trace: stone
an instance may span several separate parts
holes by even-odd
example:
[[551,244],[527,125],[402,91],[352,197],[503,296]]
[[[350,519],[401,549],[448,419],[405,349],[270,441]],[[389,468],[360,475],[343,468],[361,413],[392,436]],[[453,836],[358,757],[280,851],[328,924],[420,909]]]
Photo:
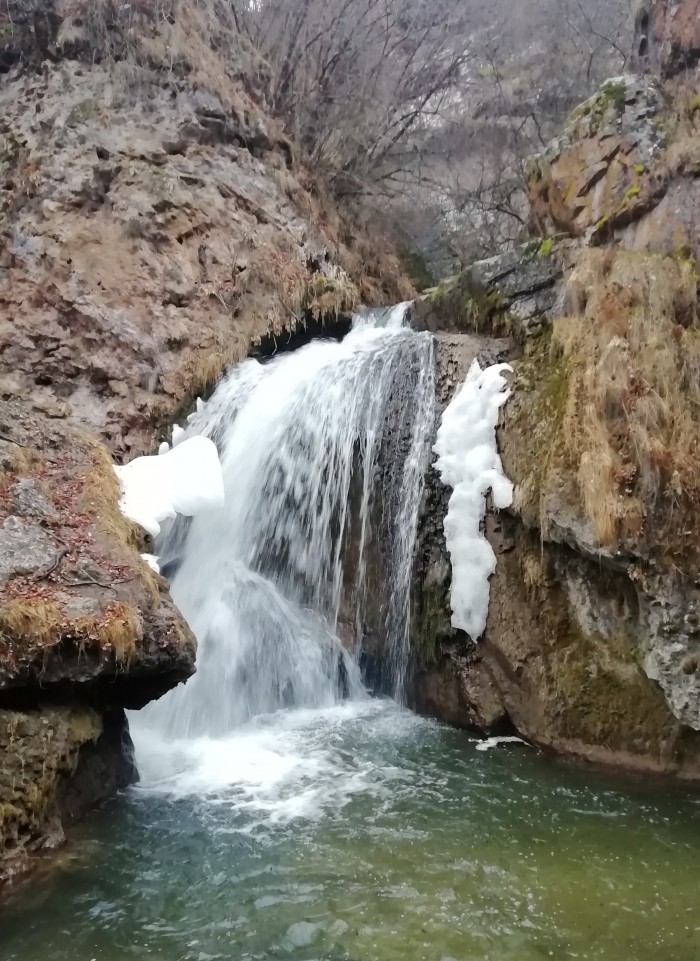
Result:
[[573,111],[562,133],[549,143],[543,152],[529,161],[527,179],[532,221],[538,232],[545,235],[560,232],[600,243],[616,228],[634,222],[659,203],[668,187],[669,173],[662,161],[666,140],[663,118],[666,98],[658,79],[627,74],[607,81],[596,94]]
[[468,265],[457,275],[444,281],[438,288],[427,292],[415,303],[410,316],[414,328],[434,331],[482,334],[491,332],[497,336],[512,333],[519,342],[536,335],[548,326],[558,299],[558,289],[562,274],[562,245],[553,240],[543,243],[530,241],[502,254]]
[[637,0],[635,7],[634,62],[637,67],[647,72],[660,73],[665,77],[673,77],[685,71],[694,70],[700,61],[700,0]]
[[6,583],[11,577],[35,574],[50,565],[57,552],[57,548],[45,530],[36,524],[29,523],[17,516],[12,515],[5,518],[0,529],[0,583]]
[[322,925],[304,921],[293,923],[286,932],[285,941],[289,951],[298,948],[309,947],[314,943],[318,936],[323,930]]

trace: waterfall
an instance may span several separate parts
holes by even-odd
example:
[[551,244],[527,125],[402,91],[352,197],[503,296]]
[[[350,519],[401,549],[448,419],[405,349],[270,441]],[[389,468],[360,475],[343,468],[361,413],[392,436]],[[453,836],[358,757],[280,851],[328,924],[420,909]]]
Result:
[[[180,519],[163,532],[156,547],[165,573],[171,578],[172,596],[199,640],[197,671],[193,678],[141,712],[140,721],[174,738],[224,735],[254,716],[287,707],[325,707],[363,693],[358,664],[368,589],[367,552],[370,541],[380,550],[388,587],[382,610],[383,644],[390,670],[390,692],[402,697],[408,657],[409,591],[417,522],[434,423],[434,361],[432,336],[405,327],[406,304],[386,311],[366,311],[355,316],[351,332],[341,341],[318,340],[263,362],[249,358],[232,370],[190,422],[188,433],[209,436],[218,446],[224,476],[225,506],[187,521]],[[353,603],[350,636],[340,620],[349,603]]]

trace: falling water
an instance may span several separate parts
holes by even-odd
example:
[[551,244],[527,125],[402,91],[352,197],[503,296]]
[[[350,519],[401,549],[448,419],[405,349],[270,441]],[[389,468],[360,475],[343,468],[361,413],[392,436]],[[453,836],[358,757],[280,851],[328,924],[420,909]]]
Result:
[[[350,572],[356,634],[361,634],[366,587],[366,547],[373,516],[382,518],[386,575],[389,580],[383,628],[394,696],[402,697],[407,659],[410,577],[422,485],[434,423],[434,371],[432,337],[404,326],[405,306],[359,315],[343,342],[320,340],[262,363],[249,358],[232,371],[191,423],[189,431],[212,437],[219,448],[226,488],[225,508],[175,525],[163,535],[157,549],[170,576],[172,595],[199,640],[197,674],[184,685],[144,711],[144,720],[174,738],[224,735],[252,717],[286,707],[327,707],[342,698],[363,696],[357,660],[362,636],[340,638],[339,622]],[[350,530],[358,532],[352,572],[346,571]],[[376,484],[378,465],[382,462],[382,484]]]
[[[388,961],[574,958],[584,961],[696,960],[700,955],[700,927],[697,920],[698,798],[659,787],[608,783],[602,775],[559,767],[523,746],[480,752],[464,733],[418,717],[388,698],[364,698],[357,670],[357,642],[365,626],[381,632],[393,688],[400,691],[406,663],[408,589],[423,475],[433,423],[432,340],[401,326],[402,308],[386,315],[361,317],[343,343],[317,342],[263,364],[249,360],[232,372],[190,428],[214,437],[222,456],[227,488],[226,510],[175,525],[158,544],[177,601],[199,636],[198,672],[190,681],[131,719],[141,782],[88,821],[60,872],[35,881],[23,905],[0,912],[0,953],[6,961],[162,959],[258,961],[262,958]],[[378,580],[385,581],[379,621],[371,610]],[[358,639],[344,634],[356,623]]]

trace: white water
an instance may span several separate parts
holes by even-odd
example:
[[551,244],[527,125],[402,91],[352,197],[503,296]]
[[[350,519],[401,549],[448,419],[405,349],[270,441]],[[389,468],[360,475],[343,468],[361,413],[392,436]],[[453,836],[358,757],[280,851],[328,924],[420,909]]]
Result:
[[[272,784],[298,766],[289,744],[290,707],[299,712],[334,710],[344,699],[360,702],[365,696],[358,669],[366,595],[366,552],[372,520],[379,517],[390,534],[384,551],[391,588],[383,617],[386,649],[390,652],[394,695],[401,697],[407,662],[410,575],[423,482],[434,424],[434,368],[432,338],[403,326],[405,304],[391,310],[363,314],[342,342],[320,340],[264,363],[249,359],[233,370],[191,420],[186,435],[204,434],[217,444],[224,475],[225,505],[188,521],[176,520],[162,535],[156,547],[164,572],[170,576],[172,596],[196,634],[199,643],[196,675],[131,720],[139,763],[147,783],[220,787],[232,770],[241,791],[252,771]],[[341,615],[353,604],[354,636],[339,638]],[[390,459],[388,485],[376,483],[380,455]],[[344,568],[351,532],[354,539],[352,578]],[[261,743],[259,726],[254,740],[244,726],[263,724],[266,732]],[[305,752],[305,763],[317,763]]]

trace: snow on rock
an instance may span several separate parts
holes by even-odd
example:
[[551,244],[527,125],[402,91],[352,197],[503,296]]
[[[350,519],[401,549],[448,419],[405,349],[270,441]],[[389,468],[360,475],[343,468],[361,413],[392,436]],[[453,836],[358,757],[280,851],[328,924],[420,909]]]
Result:
[[155,537],[159,534],[161,521],[178,515],[193,516],[207,509],[221,507],[224,503],[224,488],[222,471],[216,446],[210,439],[198,435],[184,440],[178,438],[177,447],[154,456],[139,457],[123,467],[114,467],[123,490],[120,505],[123,514],[143,527]]
[[483,752],[503,744],[519,744],[527,746],[531,746],[526,741],[521,738],[514,736],[497,736],[488,738],[477,743],[476,750]]
[[154,555],[145,553],[140,556],[150,568],[157,573],[160,574],[159,558]]
[[444,522],[446,541],[452,564],[452,584],[451,588],[452,626],[466,631],[475,642],[485,630],[489,601],[489,578],[496,568],[496,556],[481,530],[485,510],[485,497],[490,489],[495,508],[506,508],[512,503],[513,485],[504,474],[496,443],[496,429],[500,410],[511,394],[502,372],[513,370],[508,364],[493,365],[483,370],[475,359],[463,384],[443,413],[434,451],[439,456],[435,465],[443,483],[453,488]]

